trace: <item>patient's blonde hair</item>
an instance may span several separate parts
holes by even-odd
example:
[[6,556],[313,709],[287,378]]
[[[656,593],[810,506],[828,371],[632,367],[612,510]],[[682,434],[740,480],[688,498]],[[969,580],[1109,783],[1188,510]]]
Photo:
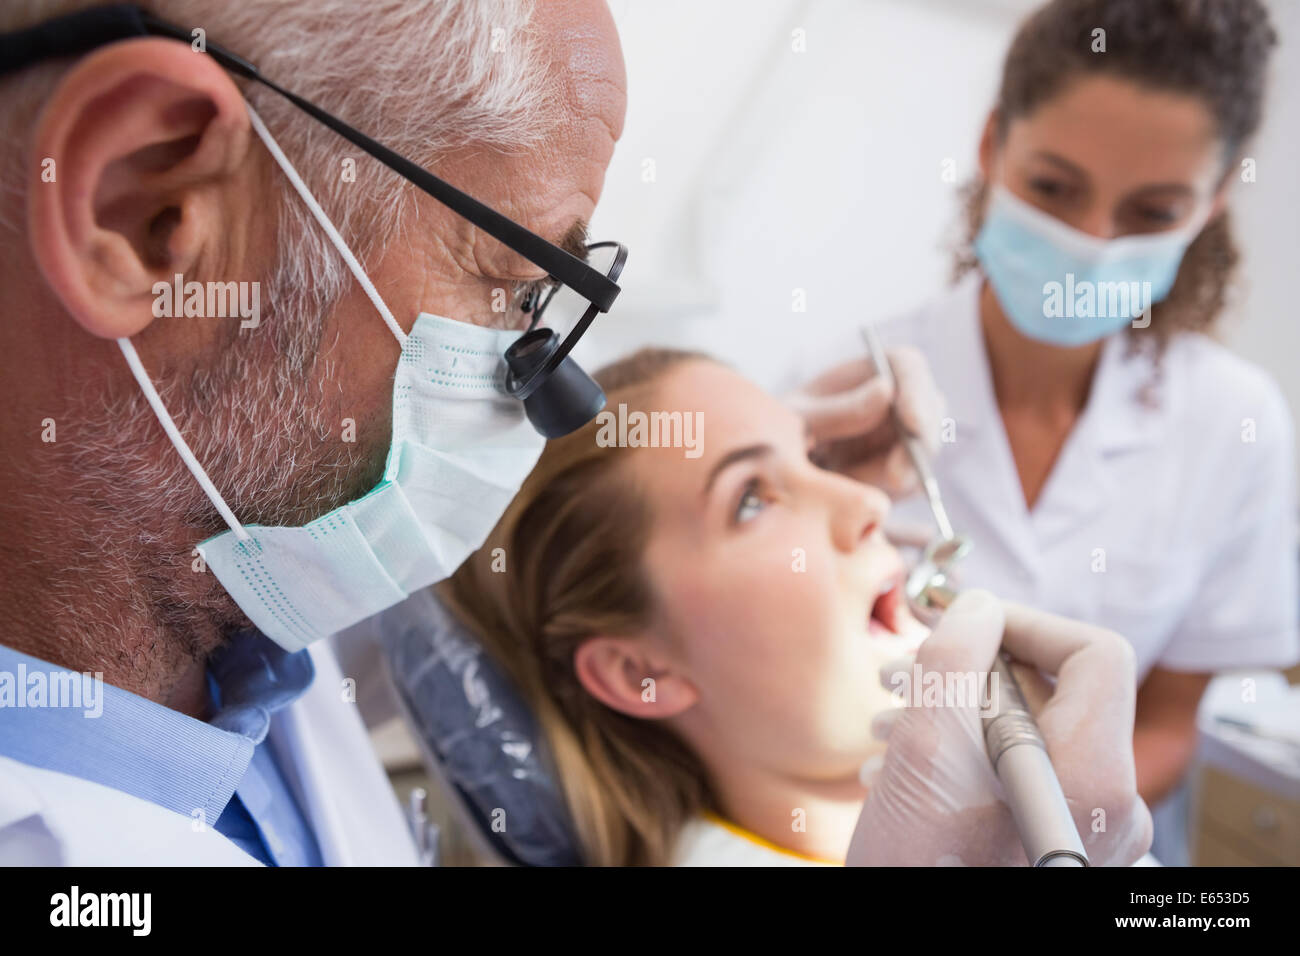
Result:
[[[682,826],[712,804],[702,762],[661,722],[634,718],[611,710],[586,692],[575,675],[574,651],[592,635],[632,635],[653,619],[656,599],[641,563],[653,519],[628,466],[633,450],[598,445],[596,421],[578,431],[548,444],[534,469],[484,545],[439,590],[439,594],[513,680],[542,726],[587,863],[594,865],[667,865]],[[653,398],[656,383],[677,365],[706,356],[678,350],[644,349],[596,374],[611,406],[645,407]]]

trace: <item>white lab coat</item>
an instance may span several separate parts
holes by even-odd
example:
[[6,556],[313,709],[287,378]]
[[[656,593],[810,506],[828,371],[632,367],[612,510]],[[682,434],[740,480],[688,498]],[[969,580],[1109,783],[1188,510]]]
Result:
[[[979,276],[976,272],[920,312],[881,325],[887,344],[914,344],[925,354],[948,403],[949,432],[934,465],[954,527],[972,538],[976,547],[958,570],[960,585],[986,587],[1001,596],[1114,629],[1132,642],[1142,678],[1154,667],[1190,672],[1287,665],[1300,655],[1297,637],[1296,490],[1292,420],[1281,392],[1266,374],[1203,335],[1178,335],[1165,355],[1159,407],[1144,406],[1140,392],[1153,378],[1150,360],[1125,358],[1125,336],[1114,336],[1105,344],[1087,406],[1069,437],[1032,512],[1028,511],[996,403],[978,319]],[[933,527],[924,499],[917,496],[897,504],[893,518]]]
[[[342,675],[331,648],[320,643],[309,649],[316,669],[315,681],[301,698],[273,716],[268,738],[282,769],[313,828],[326,865],[416,865],[416,850],[402,811],[353,704],[344,696]],[[0,865],[258,865],[256,861],[215,830],[156,805],[99,784],[0,758]]]

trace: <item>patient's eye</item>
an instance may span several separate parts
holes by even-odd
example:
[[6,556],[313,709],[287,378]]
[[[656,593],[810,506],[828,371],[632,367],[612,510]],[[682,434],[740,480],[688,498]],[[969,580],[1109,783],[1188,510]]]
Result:
[[760,492],[760,482],[756,477],[747,482],[742,491],[734,516],[737,523],[743,523],[751,519],[767,505]]

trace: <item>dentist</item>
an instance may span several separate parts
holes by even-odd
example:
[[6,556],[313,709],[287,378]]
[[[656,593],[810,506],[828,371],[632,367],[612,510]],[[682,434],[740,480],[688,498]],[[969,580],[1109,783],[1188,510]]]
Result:
[[[0,863],[413,864],[414,843],[356,712],[356,679],[344,675],[321,639],[448,575],[493,525],[550,434],[594,402],[581,369],[562,364],[520,402],[554,345],[547,332],[519,333],[549,274],[605,311],[617,293],[618,246],[586,247],[585,234],[624,115],[624,72],[612,23],[603,3],[382,3],[369,6],[364,28],[346,2],[222,4],[176,0],[163,13],[71,3],[6,8],[0,19],[6,161],[3,356],[1,520],[8,543],[0,557],[0,674],[24,673],[24,707],[6,706],[0,679]],[[256,283],[265,313],[250,323],[205,313],[188,289]],[[71,702],[33,696],[32,687],[65,682],[68,671],[103,684],[102,714],[93,720]],[[159,317],[156,293],[184,276],[185,315]],[[358,120],[382,145],[358,134],[316,103]]]

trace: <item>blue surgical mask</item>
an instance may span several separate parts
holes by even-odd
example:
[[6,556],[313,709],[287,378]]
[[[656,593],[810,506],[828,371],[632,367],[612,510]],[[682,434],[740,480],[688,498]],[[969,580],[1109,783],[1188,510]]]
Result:
[[1164,299],[1171,290],[1185,251],[1205,223],[1203,217],[1177,230],[1105,240],[1080,231],[1028,204],[1003,187],[994,184],[982,227],[973,248],[1005,314],[1014,326],[1027,337],[1057,346],[1077,346],[1097,341],[1130,325],[1140,329],[1149,324],[1151,305]]
[[506,393],[503,351],[521,333],[485,328],[439,316],[421,313],[409,334],[403,332],[359,264],[251,107],[252,125],[347,262],[401,345],[392,398],[392,438],[383,479],[371,492],[303,526],[242,526],[180,435],[128,338],[117,340],[139,385],[190,471],[230,528],[197,546],[207,565],[249,618],[265,634],[288,651],[296,651],[404,600],[410,594],[450,575],[486,538],[539,456],[544,441],[525,417],[523,404]]

